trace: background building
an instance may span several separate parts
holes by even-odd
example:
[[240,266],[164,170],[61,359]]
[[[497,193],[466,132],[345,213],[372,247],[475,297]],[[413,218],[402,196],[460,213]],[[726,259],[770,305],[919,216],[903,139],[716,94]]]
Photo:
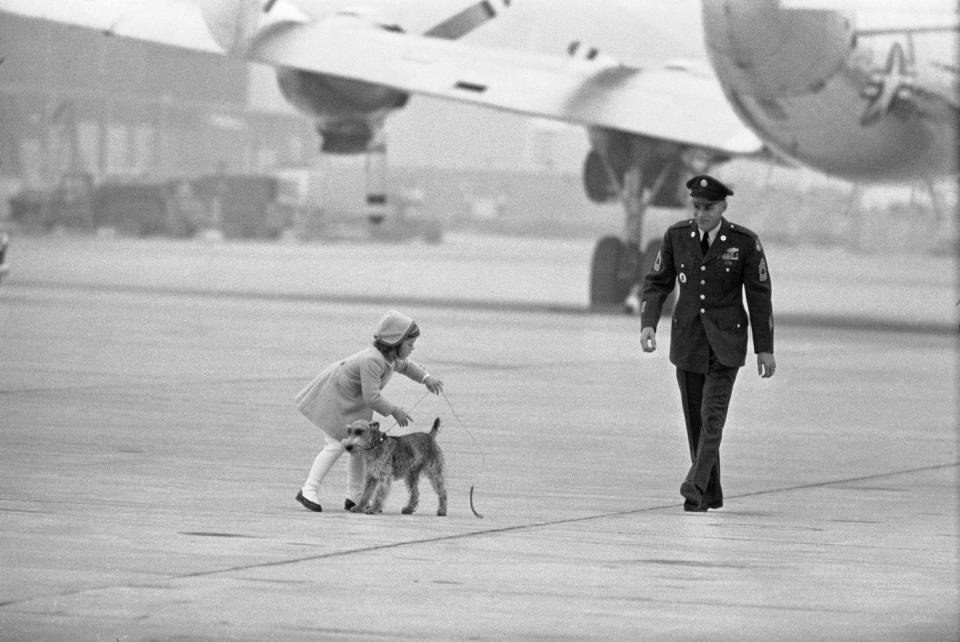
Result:
[[32,186],[55,182],[63,173],[87,172],[95,177],[195,175],[216,170],[251,171],[266,164],[307,162],[315,156],[316,136],[309,122],[277,103],[250,100],[251,89],[255,89],[247,63],[162,46],[104,37],[98,33],[4,15],[0,24],[3,64],[0,68],[0,175]]

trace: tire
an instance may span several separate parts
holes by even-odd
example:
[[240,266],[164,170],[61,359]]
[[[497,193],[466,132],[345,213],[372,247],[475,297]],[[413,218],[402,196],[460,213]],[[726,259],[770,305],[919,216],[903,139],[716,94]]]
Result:
[[600,239],[595,247],[592,262],[590,293],[590,307],[622,306],[632,286],[636,281],[641,258],[635,246],[625,244],[619,237],[609,236]]

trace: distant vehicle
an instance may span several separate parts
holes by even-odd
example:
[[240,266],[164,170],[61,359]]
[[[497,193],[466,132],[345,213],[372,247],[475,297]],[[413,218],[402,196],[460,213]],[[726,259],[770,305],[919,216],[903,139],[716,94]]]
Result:
[[48,229],[55,227],[65,227],[90,230],[95,227],[92,199],[93,193],[93,179],[90,174],[83,172],[69,172],[62,175],[58,183],[49,189],[26,188],[15,194],[9,200],[11,220],[31,228]]
[[443,222],[424,211],[422,193],[412,190],[394,194],[375,212],[363,209],[358,193],[355,203],[346,195],[354,192],[347,186],[337,185],[335,180],[318,168],[296,166],[274,169],[269,172],[276,180],[275,206],[279,209],[277,216],[288,221],[293,234],[302,240],[336,240],[357,239],[399,241],[419,238],[429,243],[440,243],[443,237]]
[[278,180],[273,176],[258,174],[212,174],[190,179],[183,178],[159,181],[133,177],[111,177],[96,185],[89,174],[66,173],[55,187],[47,189],[26,189],[10,197],[10,219],[27,229],[40,231],[62,228],[92,231],[108,229],[125,236],[169,236],[186,238],[211,230],[227,238],[278,238],[290,224],[275,207]]

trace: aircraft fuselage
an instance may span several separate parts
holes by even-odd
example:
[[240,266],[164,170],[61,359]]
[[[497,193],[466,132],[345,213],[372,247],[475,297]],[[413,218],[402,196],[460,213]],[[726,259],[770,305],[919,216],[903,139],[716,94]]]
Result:
[[955,33],[858,34],[854,15],[831,10],[782,8],[777,0],[703,0],[705,40],[712,64],[730,102],[741,117],[776,153],[829,174],[857,181],[902,181],[956,173],[957,153],[956,123],[958,102]]

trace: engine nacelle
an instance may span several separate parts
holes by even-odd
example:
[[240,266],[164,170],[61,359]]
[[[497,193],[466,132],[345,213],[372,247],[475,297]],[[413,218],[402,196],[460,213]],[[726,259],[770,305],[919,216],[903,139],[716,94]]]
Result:
[[277,79],[281,92],[287,101],[304,113],[318,119],[351,118],[376,115],[403,107],[409,100],[408,94],[384,86],[288,68],[277,68]]
[[333,120],[319,121],[316,128],[321,137],[321,152],[335,154],[358,154],[368,151],[371,143],[377,134],[377,128],[365,119],[351,119],[343,118]]
[[403,107],[409,99],[409,95],[383,86],[292,69],[278,68],[277,73],[278,84],[285,99],[302,112],[316,119],[318,130],[322,136],[322,151],[337,154],[357,154],[365,151],[382,126],[384,118],[389,112]]
[[[409,94],[382,85],[290,68],[277,68],[277,80],[280,91],[286,100],[299,111],[315,119],[318,132],[323,136],[322,151],[337,154],[353,154],[365,152],[382,127],[386,115],[405,106],[409,99]],[[332,23],[338,23],[342,29],[403,31],[398,25],[389,22],[378,12],[362,8],[341,10],[327,20]]]

